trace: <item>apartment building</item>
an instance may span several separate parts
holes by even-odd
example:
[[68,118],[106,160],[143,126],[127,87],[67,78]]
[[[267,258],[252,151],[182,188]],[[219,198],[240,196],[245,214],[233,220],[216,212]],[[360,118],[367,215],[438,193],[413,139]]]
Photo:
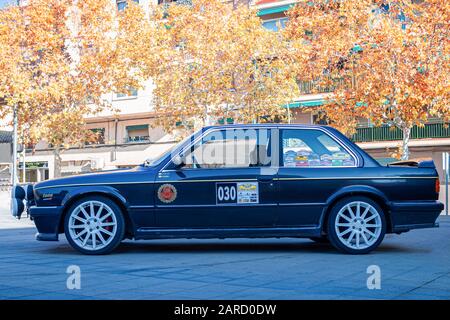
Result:
[[[152,111],[152,84],[149,80],[142,90],[132,90],[129,94],[111,93],[105,98],[117,112],[113,113],[108,111],[86,119],[87,128],[99,134],[99,140],[94,144],[87,144],[82,147],[74,147],[63,151],[61,155],[62,161],[61,172],[63,176],[139,165],[147,159],[155,158],[174,145],[176,138],[173,134],[167,134],[160,128],[155,125],[156,114]],[[35,148],[34,152],[26,149],[25,160],[25,174],[23,170],[23,157],[19,163],[20,181],[35,182],[53,178],[54,164],[54,157],[53,150],[44,142],[40,142]]]
[[[106,112],[86,119],[88,129],[98,132],[100,137],[97,143],[83,146],[83,148],[75,147],[64,150],[62,154],[61,172],[63,176],[96,171],[136,166],[148,159],[157,157],[175,144],[177,139],[176,133],[168,134],[154,124],[158,115],[153,111],[152,96],[152,82],[148,81],[142,90],[132,90],[128,94],[112,93],[104,97],[118,113]],[[19,181],[24,182],[37,182],[54,178],[54,155],[52,149],[43,141],[35,146],[35,150],[25,150],[25,154],[21,152],[19,166]],[[151,4],[163,5],[175,2],[185,2],[190,0],[116,0],[118,10],[124,10],[129,2],[133,1],[148,9]],[[227,0],[232,5],[243,4],[254,5],[254,0]]]
[[[154,126],[157,115],[153,110],[152,101],[152,84],[149,80],[143,89],[133,91],[128,94],[112,93],[105,97],[119,113],[115,114],[107,112],[87,119],[88,128],[100,133],[101,138],[97,144],[87,145],[82,148],[70,148],[62,153],[62,174],[67,175],[132,166],[143,162],[147,158],[156,157],[174,144],[176,137],[164,133],[162,129]],[[426,124],[424,128],[414,128],[410,144],[411,158],[432,158],[435,162],[444,184],[442,165],[443,152],[450,152],[450,130],[438,118]],[[390,155],[401,142],[401,131],[386,127],[375,127],[370,123],[362,119],[353,140],[375,157],[383,162],[393,161]],[[321,121],[317,111],[304,111],[305,107],[318,107],[323,104],[325,98],[332,93],[333,87],[322,88],[321,93],[312,93],[313,83],[304,81],[301,85],[301,95],[287,107],[288,118],[291,123],[317,123]],[[20,165],[21,179],[31,183],[53,178],[54,156],[50,147],[42,142],[37,147],[33,154],[29,149],[25,155],[25,169],[22,160]],[[231,5],[244,4],[256,7],[264,27],[275,32],[284,27],[287,21],[286,12],[297,0],[223,0]],[[123,10],[129,1],[135,1],[147,8],[149,4],[161,4],[173,2],[182,2],[188,0],[116,0],[118,10]],[[222,123],[227,122],[222,119],[217,122]]]
[[[444,152],[450,152],[450,128],[439,119],[432,119],[423,128],[415,127],[412,131],[412,139],[410,143],[411,159],[432,158],[436,164],[443,184],[444,182],[443,165],[442,161]],[[366,119],[361,119],[356,133],[352,138],[357,144],[382,162],[388,162],[394,160],[389,156],[398,146],[402,139],[402,135],[401,131],[387,126],[375,127]],[[323,88],[319,94],[312,94],[313,83],[309,82],[303,82],[300,85],[302,95],[293,103],[288,106],[290,117],[289,121],[293,123],[305,123],[309,124],[321,122],[318,112],[304,112],[304,107],[312,107],[322,105],[326,96],[332,93],[334,87]],[[291,6],[295,5],[296,0],[258,0],[255,4],[258,8],[258,14],[261,18],[265,27],[276,32],[279,28],[283,28],[288,20],[285,13]]]
[[[64,176],[89,172],[136,166],[142,163],[147,159],[155,158],[174,145],[176,138],[173,134],[169,135],[155,125],[156,115],[153,110],[152,95],[152,83],[149,79],[142,89],[131,91],[125,94],[121,93],[111,93],[103,97],[112,107],[116,112],[107,111],[87,118],[87,128],[99,134],[99,140],[94,144],[87,144],[82,147],[72,147],[62,152],[61,174]],[[53,178],[55,159],[52,148],[46,142],[42,141],[35,146],[35,150],[27,149],[19,154],[19,181],[24,182],[37,182]],[[150,4],[157,4],[164,1],[152,0],[114,0],[119,11],[125,9],[129,1],[137,2],[148,9]]]

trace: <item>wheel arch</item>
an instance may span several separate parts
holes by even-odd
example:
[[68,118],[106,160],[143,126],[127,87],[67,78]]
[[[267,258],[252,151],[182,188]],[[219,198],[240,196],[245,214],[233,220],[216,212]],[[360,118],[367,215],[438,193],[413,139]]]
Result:
[[385,194],[378,189],[369,186],[359,185],[344,187],[329,197],[324,208],[321,216],[320,225],[321,232],[324,233],[326,230],[328,217],[332,209],[337,202],[345,198],[356,196],[363,196],[368,198],[376,202],[380,206],[383,211],[387,223],[386,227],[387,232],[392,232],[392,224],[389,201]]
[[98,187],[94,189],[89,188],[87,189],[78,189],[74,190],[66,195],[63,200],[62,203],[63,208],[60,220],[58,229],[58,233],[64,233],[64,224],[65,218],[69,210],[75,202],[83,198],[94,196],[99,196],[107,198],[114,202],[121,210],[124,217],[125,223],[125,234],[129,235],[133,234],[134,230],[132,221],[129,214],[127,207],[127,201],[118,191],[113,188],[109,187],[105,187],[99,188]]

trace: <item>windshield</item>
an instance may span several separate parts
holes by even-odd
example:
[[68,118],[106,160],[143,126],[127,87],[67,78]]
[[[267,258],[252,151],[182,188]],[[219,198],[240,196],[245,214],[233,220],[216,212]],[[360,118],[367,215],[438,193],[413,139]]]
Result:
[[161,155],[159,157],[153,158],[147,158],[144,163],[143,165],[147,167],[156,166],[160,164],[169,154],[178,149],[188,141],[192,136],[193,135],[189,135],[181,141],[167,150]]

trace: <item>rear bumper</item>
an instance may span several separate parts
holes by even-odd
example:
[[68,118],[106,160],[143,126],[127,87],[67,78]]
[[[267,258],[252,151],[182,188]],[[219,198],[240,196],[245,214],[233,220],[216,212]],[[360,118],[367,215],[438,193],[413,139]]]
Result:
[[58,241],[59,228],[61,220],[62,212],[62,207],[40,207],[32,206],[29,210],[31,217],[35,224],[38,231],[36,235],[36,239],[42,241]]
[[413,229],[438,227],[439,226],[436,220],[444,208],[444,205],[438,201],[412,201],[410,202],[394,202],[390,205],[392,228],[392,232],[404,232]]

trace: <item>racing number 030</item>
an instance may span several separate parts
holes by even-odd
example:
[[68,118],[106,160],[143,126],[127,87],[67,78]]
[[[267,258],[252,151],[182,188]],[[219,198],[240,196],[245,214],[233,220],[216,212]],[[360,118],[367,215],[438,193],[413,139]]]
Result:
[[216,186],[216,196],[217,202],[218,204],[229,203],[236,203],[237,199],[237,184],[235,183],[218,183]]
[[236,186],[234,185],[230,186],[219,186],[217,192],[217,196],[219,201],[228,201],[230,200],[234,202],[236,199]]

